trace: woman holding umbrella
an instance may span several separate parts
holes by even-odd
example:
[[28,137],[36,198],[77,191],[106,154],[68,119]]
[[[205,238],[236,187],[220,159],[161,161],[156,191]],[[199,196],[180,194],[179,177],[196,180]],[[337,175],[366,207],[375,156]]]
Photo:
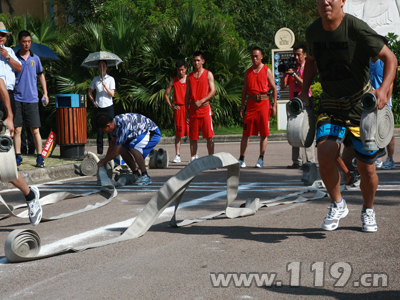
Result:
[[[114,78],[107,74],[107,62],[104,60],[100,60],[98,63],[98,67],[100,74],[93,79],[90,85],[88,92],[89,99],[91,100],[94,105],[96,109],[96,114],[105,113],[114,119],[114,109],[113,102],[112,98],[114,97],[115,89],[115,82]],[[97,154],[103,154],[103,132],[100,130],[98,130],[97,135]],[[96,96],[95,101],[92,93],[96,89]],[[108,134],[108,139],[110,143],[111,140],[111,136],[112,135]]]

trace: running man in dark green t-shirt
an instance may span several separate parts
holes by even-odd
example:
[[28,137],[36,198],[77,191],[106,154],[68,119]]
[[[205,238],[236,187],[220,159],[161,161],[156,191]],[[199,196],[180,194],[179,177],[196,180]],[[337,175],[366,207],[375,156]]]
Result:
[[346,0],[317,0],[317,6],[320,17],[309,26],[306,31],[306,36],[309,52],[305,67],[303,81],[303,90],[299,97],[308,105],[309,101],[307,94],[309,88],[315,76],[319,71],[323,92],[320,103],[320,109],[317,124],[317,145],[320,175],[329,193],[332,200],[329,213],[323,221],[322,228],[326,230],[335,230],[338,226],[340,219],[346,217],[349,211],[340,191],[340,175],[336,165],[341,143],[345,140],[353,144],[357,161],[357,167],[361,177],[360,186],[364,201],[361,217],[363,223],[362,230],[369,232],[377,231],[377,227],[373,205],[378,182],[374,161],[378,155],[378,151],[370,153],[361,150],[363,145],[359,137],[359,123],[362,112],[360,101],[362,94],[371,90],[369,82],[369,62],[371,57],[377,57],[385,63],[383,83],[379,89],[372,91],[377,98],[377,108],[382,109],[389,99],[390,86],[394,79],[398,60],[386,45],[386,39],[375,32],[364,22],[350,15],[344,13],[343,8]]

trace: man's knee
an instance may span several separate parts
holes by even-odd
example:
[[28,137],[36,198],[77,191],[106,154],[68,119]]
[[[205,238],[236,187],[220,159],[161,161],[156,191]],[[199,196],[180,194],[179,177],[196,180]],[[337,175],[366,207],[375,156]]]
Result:
[[241,141],[241,142],[245,142],[249,141],[250,137],[251,136],[242,136]]
[[22,131],[22,127],[15,127],[14,130],[14,135],[16,135],[20,136]]
[[31,131],[34,136],[37,135],[41,136],[40,135],[40,131],[39,128],[32,128],[31,126]]
[[357,162],[357,169],[361,176],[361,177],[366,178],[370,178],[376,175],[376,171],[375,164],[369,164],[362,162],[359,159]]
[[339,146],[336,142],[328,140],[326,140],[318,143],[317,149],[318,155],[318,160],[320,165],[327,165],[331,164],[334,165],[336,161],[338,153]]

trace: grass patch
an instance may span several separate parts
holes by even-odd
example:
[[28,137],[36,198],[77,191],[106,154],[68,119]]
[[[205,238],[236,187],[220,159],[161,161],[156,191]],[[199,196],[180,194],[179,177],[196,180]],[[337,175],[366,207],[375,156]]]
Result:
[[[71,159],[65,158],[61,158],[59,152],[53,152],[51,156],[46,158],[45,159],[45,168],[63,165],[78,164],[80,164],[80,160]],[[24,171],[34,169],[36,169],[36,160],[37,156],[35,155],[22,155],[23,161],[21,165],[17,167],[19,171]]]
[[[215,128],[214,126],[214,131],[215,135],[223,135],[240,134],[240,136],[243,132],[243,127],[241,126],[216,126]],[[173,129],[163,129],[162,131],[161,129],[162,135],[162,137],[170,137],[175,136],[175,133]],[[277,128],[276,124],[272,124],[270,128],[270,133],[286,133],[286,130],[277,130]]]

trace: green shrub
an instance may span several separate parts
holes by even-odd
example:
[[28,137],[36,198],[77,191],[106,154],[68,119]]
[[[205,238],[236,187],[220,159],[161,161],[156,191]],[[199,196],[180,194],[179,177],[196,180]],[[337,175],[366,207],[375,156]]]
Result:
[[322,93],[322,89],[321,84],[320,82],[316,82],[311,86],[312,98],[315,104],[314,109],[314,113],[317,117],[317,112],[319,108],[319,105],[320,97]]

